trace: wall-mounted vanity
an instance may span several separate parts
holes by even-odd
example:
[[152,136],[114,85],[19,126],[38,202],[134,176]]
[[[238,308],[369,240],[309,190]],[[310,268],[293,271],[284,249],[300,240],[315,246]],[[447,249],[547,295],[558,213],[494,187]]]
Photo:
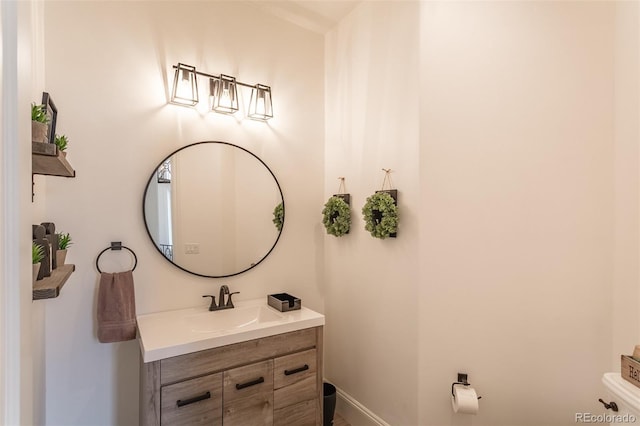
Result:
[[304,307],[296,311],[279,312],[267,305],[266,300],[237,301],[235,309],[211,312],[204,307],[142,315],[138,317],[139,339],[142,351],[140,390],[140,425],[146,425],[270,425],[297,426],[322,424],[322,349],[324,316]]

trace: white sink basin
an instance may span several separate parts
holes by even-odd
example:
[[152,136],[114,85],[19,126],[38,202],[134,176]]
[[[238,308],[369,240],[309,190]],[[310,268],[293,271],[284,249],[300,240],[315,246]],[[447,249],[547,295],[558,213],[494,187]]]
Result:
[[140,315],[137,318],[138,336],[144,363],[208,349],[312,327],[323,326],[325,321],[323,315],[305,307],[295,311],[281,312],[267,305],[266,298],[235,302],[236,308],[209,312],[206,306]]
[[209,311],[187,316],[186,315],[185,319],[192,332],[201,333],[210,333],[231,331],[245,327],[273,322],[284,321],[288,320],[285,316],[266,305],[237,307],[236,308],[210,312]]

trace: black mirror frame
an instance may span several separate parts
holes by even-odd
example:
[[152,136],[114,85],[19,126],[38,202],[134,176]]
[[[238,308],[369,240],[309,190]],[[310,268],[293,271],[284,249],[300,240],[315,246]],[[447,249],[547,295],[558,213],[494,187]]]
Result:
[[[202,141],[190,144],[177,149],[162,159],[158,165],[154,169],[146,184],[142,199],[142,214],[145,227],[148,236],[157,251],[161,254],[162,258],[169,262],[176,267],[184,271],[197,276],[208,278],[224,278],[238,275],[248,271],[254,268],[266,259],[271,253],[277,244],[282,234],[282,229],[284,228],[285,216],[285,202],[283,192],[278,180],[273,172],[264,161],[247,149],[231,143],[222,141]],[[277,186],[282,201],[283,211],[283,216],[282,227],[279,231],[277,237],[272,246],[268,251],[261,259],[245,269],[231,274],[221,275],[207,275],[198,273],[187,269],[177,264],[166,257],[152,236],[147,223],[145,212],[145,202],[151,181],[157,177],[157,169],[166,161],[175,154],[185,149],[198,145],[214,143],[225,145],[240,149],[249,154],[260,162],[269,172],[273,178]]]

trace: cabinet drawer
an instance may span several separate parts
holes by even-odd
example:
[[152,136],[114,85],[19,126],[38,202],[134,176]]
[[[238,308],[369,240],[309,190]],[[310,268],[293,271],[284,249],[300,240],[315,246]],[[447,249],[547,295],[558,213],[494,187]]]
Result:
[[305,351],[277,358],[274,361],[274,388],[276,389],[296,383],[310,377],[316,377],[316,349],[311,349]]
[[238,426],[273,425],[273,359],[229,370],[223,373],[223,413],[225,426],[240,425]]
[[274,426],[316,426],[316,400],[310,400],[279,409],[274,410]]
[[180,425],[222,425],[222,372],[162,387],[161,392],[161,425],[169,425],[173,426]]
[[161,360],[160,376],[161,384],[168,384],[214,372],[217,372],[231,368],[276,357],[282,354],[290,353],[315,347],[318,327],[315,327],[230,345],[187,354]]

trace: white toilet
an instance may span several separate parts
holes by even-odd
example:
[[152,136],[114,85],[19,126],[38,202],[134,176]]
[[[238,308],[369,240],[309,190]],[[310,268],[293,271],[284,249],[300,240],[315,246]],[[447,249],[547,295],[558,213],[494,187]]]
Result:
[[[605,402],[601,400],[607,409],[605,415],[605,422],[609,422],[612,426],[633,425],[640,425],[640,389],[622,378],[619,372],[604,373],[602,380],[606,389],[606,397]],[[613,410],[616,406],[618,411]]]

